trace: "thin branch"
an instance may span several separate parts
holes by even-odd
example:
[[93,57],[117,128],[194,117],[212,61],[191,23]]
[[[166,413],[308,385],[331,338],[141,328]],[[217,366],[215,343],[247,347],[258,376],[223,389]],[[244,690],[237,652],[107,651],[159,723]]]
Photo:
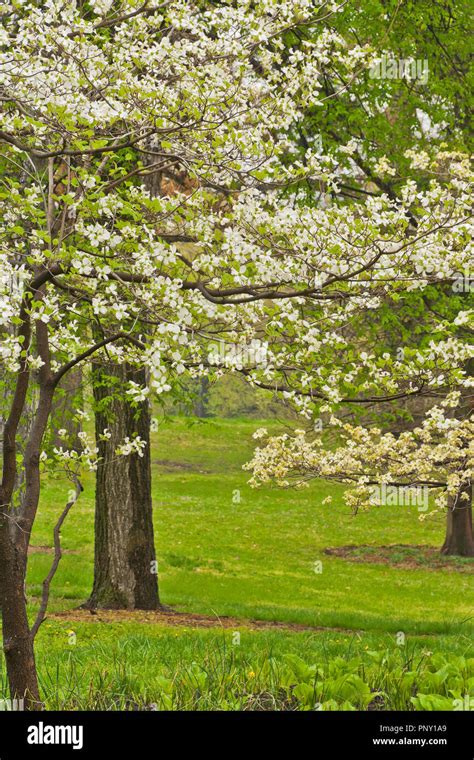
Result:
[[[157,6],[149,7],[149,2],[147,0],[136,10],[120,16],[105,18],[94,26],[94,30],[112,27],[122,22],[141,15],[146,16],[152,15],[164,9],[171,4],[170,0]],[[72,38],[81,35],[83,30],[75,32],[71,32],[68,36]]]
[[120,339],[124,339],[129,341],[138,346],[139,348],[144,349],[146,345],[124,331],[109,337],[92,346],[88,349],[71,360],[60,368],[54,375],[52,379],[53,385],[56,386],[64,375],[70,370],[78,364],[88,358],[103,347]]
[[65,148],[52,151],[48,151],[35,147],[29,146],[3,130],[0,130],[0,140],[14,146],[20,150],[39,158],[52,158],[65,156],[99,155],[116,151],[132,146],[155,133],[154,127],[141,135],[123,142],[115,142],[107,146],[85,149],[73,149]]
[[[276,392],[283,392],[293,394],[300,397],[316,398],[327,401],[328,397],[324,394],[315,390],[304,391],[287,385],[278,384],[278,382],[272,383],[265,383],[251,377],[249,369],[244,368],[237,371],[242,375],[250,377],[251,383],[259,388]],[[370,404],[386,402],[403,399],[422,393],[424,386],[424,381],[421,381],[420,385],[416,390],[405,391],[387,396],[377,396],[362,398],[347,397],[340,400],[344,403],[365,404]]]
[[41,625],[45,618],[48,605],[50,590],[50,586],[59,565],[62,555],[60,539],[60,530],[70,510],[80,495],[83,490],[83,487],[76,475],[71,475],[75,485],[75,492],[73,497],[67,503],[54,528],[54,558],[49,572],[43,583],[42,598],[40,608],[34,623],[30,630],[30,636],[33,641]]

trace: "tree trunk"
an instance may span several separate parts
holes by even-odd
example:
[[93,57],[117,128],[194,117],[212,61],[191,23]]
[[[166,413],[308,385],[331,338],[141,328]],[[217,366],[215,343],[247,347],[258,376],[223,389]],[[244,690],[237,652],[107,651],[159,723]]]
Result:
[[[140,384],[145,384],[145,371],[133,369],[125,365],[102,365],[94,371],[94,395],[96,406],[96,431],[100,460],[96,481],[95,544],[94,582],[92,594],[85,606],[91,608],[128,609],[156,609],[160,607],[152,515],[150,446],[150,412],[148,402],[141,403],[138,408],[132,408],[126,401],[109,396],[110,381],[121,385],[130,380]],[[131,438],[137,435],[147,443],[141,458],[138,454],[117,457],[115,450],[127,436]],[[100,441],[100,435],[106,427],[111,434],[111,439]]]
[[201,418],[206,418],[208,415],[207,406],[208,408],[209,394],[209,380],[206,376],[199,379],[199,383],[196,401],[194,407],[194,413],[196,417]]
[[34,641],[29,628],[24,587],[25,583],[26,559],[21,555],[22,551],[15,547],[8,535],[8,525],[5,524],[1,530],[5,532],[0,543],[0,561],[2,573],[2,581],[0,591],[0,597],[2,612],[3,646],[11,700],[24,700],[24,708],[29,709],[41,709],[42,705],[40,699],[34,652]]
[[[0,604],[2,615],[3,646],[7,669],[7,675],[12,699],[24,700],[25,709],[41,709],[42,705],[40,700],[34,653],[34,635],[29,628],[25,587],[28,551],[31,533],[39,501],[40,489],[40,452],[44,434],[49,418],[55,386],[49,381],[49,367],[46,361],[40,372],[40,392],[38,405],[23,456],[25,485],[25,491],[19,510],[13,507],[12,500],[16,479],[16,438],[20,416],[25,404],[28,378],[24,370],[19,374],[9,419],[4,427],[3,455],[4,469],[2,486],[0,490],[0,504],[2,508],[0,515]],[[41,355],[48,358],[48,352],[44,345],[47,338],[45,325],[37,325],[37,337]]]
[[451,497],[448,505],[446,535],[444,544],[441,549],[441,553],[447,555],[453,555],[470,557],[474,557],[474,546],[472,512],[472,486],[465,486],[464,491],[469,497],[466,501],[460,498]]

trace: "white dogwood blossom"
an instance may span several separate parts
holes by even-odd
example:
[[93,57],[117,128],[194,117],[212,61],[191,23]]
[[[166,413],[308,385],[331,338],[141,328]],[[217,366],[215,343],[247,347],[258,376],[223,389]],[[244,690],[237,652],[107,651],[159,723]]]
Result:
[[354,510],[373,504],[373,487],[422,488],[434,490],[436,508],[448,507],[449,500],[468,501],[474,470],[474,416],[457,419],[452,412],[459,406],[460,392],[452,392],[438,405],[430,409],[420,426],[403,432],[397,437],[392,433],[384,433],[376,427],[355,426],[332,416],[329,424],[338,434],[336,445],[331,447],[326,444],[322,435],[310,435],[304,430],[296,430],[293,435],[268,436],[266,431],[256,431],[254,438],[264,440],[264,445],[257,448],[251,461],[243,467],[252,472],[251,485],[256,486],[272,482],[282,487],[307,485],[309,480],[316,478],[339,482],[348,485],[343,498]]

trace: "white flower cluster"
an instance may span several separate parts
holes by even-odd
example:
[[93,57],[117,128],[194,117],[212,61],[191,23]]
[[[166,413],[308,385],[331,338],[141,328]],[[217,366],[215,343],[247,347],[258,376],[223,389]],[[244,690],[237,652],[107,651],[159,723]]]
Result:
[[126,436],[122,444],[117,447],[115,453],[122,456],[129,456],[132,454],[138,454],[138,456],[142,458],[144,455],[144,450],[146,447],[146,442],[142,440],[140,436],[137,436],[133,438]]
[[420,427],[402,433],[397,437],[390,433],[383,433],[377,428],[366,428],[345,423],[332,416],[329,425],[339,432],[339,443],[333,448],[325,446],[321,435],[314,437],[299,429],[293,435],[267,436],[266,430],[258,430],[253,437],[266,438],[264,446],[257,448],[251,461],[243,467],[252,472],[251,486],[274,482],[280,486],[301,485],[314,478],[338,481],[348,485],[345,495],[346,503],[355,509],[371,504],[372,485],[430,488],[436,493],[435,503],[438,508],[446,507],[450,499],[468,499],[467,491],[474,476],[474,416],[457,419],[452,413],[460,404],[460,392],[453,392],[442,402],[428,412]]

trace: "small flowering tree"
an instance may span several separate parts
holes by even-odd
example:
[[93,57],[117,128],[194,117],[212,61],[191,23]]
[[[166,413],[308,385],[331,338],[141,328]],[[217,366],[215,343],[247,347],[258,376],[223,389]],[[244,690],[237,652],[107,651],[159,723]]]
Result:
[[[266,465],[270,479],[279,480],[291,471],[298,481],[317,475],[360,485],[444,489],[438,494],[437,507],[447,506],[447,530],[442,552],[472,556],[472,472],[468,444],[473,424],[465,418],[473,383],[470,365],[472,354],[472,296],[469,278],[459,279],[459,271],[469,272],[472,256],[469,212],[466,205],[464,220],[449,232],[454,234],[451,261],[440,257],[439,241],[425,239],[422,230],[433,208],[414,183],[408,183],[420,204],[412,221],[409,257],[392,269],[393,259],[384,270],[378,283],[378,263],[371,269],[369,290],[360,301],[351,280],[349,299],[342,287],[340,301],[329,310],[316,305],[302,305],[299,318],[287,314],[294,304],[286,304],[273,321],[275,360],[267,371],[249,373],[254,384],[282,393],[318,431],[324,415],[373,407],[387,401],[392,416],[405,410],[399,406],[409,398],[432,404],[442,396],[452,400],[451,391],[458,392],[446,429],[453,429],[448,446],[459,445],[459,453],[451,462],[452,450],[445,451],[442,420],[433,412],[421,428],[403,433],[399,439],[376,429],[346,426],[347,446],[338,447],[335,452],[321,450],[321,440],[297,436],[294,442],[278,437],[257,453],[249,468],[256,470],[253,483],[267,481]],[[452,171],[459,177],[454,184],[467,190],[470,174],[466,160],[458,153],[440,151],[434,160],[425,156],[425,166],[439,176]],[[387,194],[373,202],[386,222],[399,203],[391,203]],[[427,445],[421,447],[419,437],[427,424],[427,433],[439,422],[439,429]],[[355,506],[368,495],[368,491],[348,491],[348,500]],[[398,279],[405,264],[414,268],[402,283]],[[418,456],[405,462],[407,444]],[[381,456],[379,444],[388,448],[388,460]],[[432,196],[438,183],[433,179],[428,194]],[[288,455],[294,444],[294,456],[290,467]],[[303,246],[304,235],[302,231],[295,237]],[[349,436],[357,433],[358,449]],[[345,455],[355,467],[346,469]],[[406,156],[419,168],[409,150]],[[407,192],[407,186],[399,191],[402,199]],[[392,471],[398,458],[401,468]]]
[[[319,478],[346,484],[345,501],[355,511],[384,501],[388,492],[395,497],[390,503],[399,503],[399,497],[412,493],[434,491],[436,510],[447,510],[447,532],[441,553],[474,557],[474,541],[472,529],[472,482],[474,470],[474,415],[460,420],[451,415],[459,403],[460,393],[451,393],[438,405],[430,409],[421,426],[395,437],[392,433],[383,433],[377,427],[367,428],[350,424],[333,417],[329,422],[338,433],[338,442],[334,448],[327,448],[320,436],[308,436],[304,430],[297,430],[294,435],[268,436],[265,430],[256,431],[255,438],[265,438],[265,445],[256,449],[253,460],[244,467],[252,472],[251,485],[256,486],[271,482],[281,487],[306,485],[310,479]],[[404,499],[405,503],[414,503],[415,499]]]
[[[408,365],[371,353],[356,358],[351,328],[368,315],[378,314],[383,302],[452,278],[466,263],[469,171],[463,156],[451,155],[446,170],[438,171],[442,156],[434,160],[432,182],[420,185],[408,177],[396,202],[386,193],[353,207],[343,204],[308,206],[296,191],[302,184],[322,184],[337,195],[339,176],[332,158],[308,148],[302,161],[287,161],[288,136],[309,103],[324,102],[317,73],[330,63],[331,74],[349,79],[371,59],[368,48],[348,44],[322,23],[338,5],[300,0],[219,3],[172,1],[155,6],[148,2],[30,3],[18,1],[2,20],[0,59],[2,167],[0,261],[0,354],[6,389],[0,493],[0,594],[5,658],[12,696],[40,705],[33,643],[46,610],[49,575],[39,617],[30,628],[24,592],[28,546],[39,503],[42,469],[61,461],[88,459],[93,466],[97,453],[91,443],[84,452],[46,451],[48,426],[60,381],[80,365],[86,373],[96,361],[147,370],[147,386],[131,380],[111,392],[139,403],[150,395],[170,392],[185,372],[196,378],[224,368],[242,371],[254,385],[282,390],[308,416],[315,398],[330,406],[346,399],[365,404],[376,387],[378,400],[439,386],[443,368],[451,383],[460,380],[466,348],[445,322]],[[145,440],[128,437],[118,453],[139,457]],[[302,26],[314,29],[303,45],[282,40]],[[160,179],[163,192],[157,196],[142,181],[151,174]],[[339,347],[347,349],[345,369],[337,359]],[[31,419],[25,441],[22,422],[28,411]],[[258,345],[259,361],[246,362]],[[25,485],[18,499],[18,475]]]

